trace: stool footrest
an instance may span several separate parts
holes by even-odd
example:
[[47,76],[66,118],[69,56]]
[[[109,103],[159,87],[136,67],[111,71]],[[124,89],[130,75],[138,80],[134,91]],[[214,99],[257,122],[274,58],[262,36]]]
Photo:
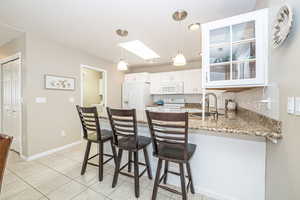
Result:
[[159,187],[170,192],[177,193],[175,194],[182,195],[182,193],[176,190],[163,185],[160,185],[159,183],[158,187]]

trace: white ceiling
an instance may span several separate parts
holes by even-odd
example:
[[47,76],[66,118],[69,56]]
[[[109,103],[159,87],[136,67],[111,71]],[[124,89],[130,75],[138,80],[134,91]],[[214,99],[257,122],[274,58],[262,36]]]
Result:
[[[191,32],[187,28],[188,24],[197,22],[202,23],[250,11],[255,7],[256,0],[126,0],[28,0],[0,0],[0,21],[9,24],[27,32],[35,33],[72,47],[80,49],[97,56],[113,62],[117,62],[121,54],[121,49],[116,45],[120,42],[132,40],[140,40],[160,55],[162,57],[155,62],[163,63],[168,62],[177,52],[178,48],[183,49],[184,54],[188,60],[200,59],[199,54],[201,50],[201,38],[200,31]],[[173,21],[171,16],[173,12],[179,9],[183,9],[188,11],[188,17],[180,24]],[[129,53],[125,53],[125,57],[131,65],[135,66],[142,65],[147,62],[138,57]],[[115,33],[117,28],[126,29],[130,32],[127,38],[120,39]],[[0,38],[2,38],[2,33],[0,30]]]
[[16,38],[17,38],[23,34],[23,32],[17,31],[6,25],[0,24],[0,46],[1,46],[6,43]]

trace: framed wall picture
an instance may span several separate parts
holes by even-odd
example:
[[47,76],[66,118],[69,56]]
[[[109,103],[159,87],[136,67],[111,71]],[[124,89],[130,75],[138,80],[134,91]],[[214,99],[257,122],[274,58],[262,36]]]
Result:
[[72,77],[68,77],[52,75],[45,75],[44,80],[45,78],[45,89],[60,90],[75,90],[75,85],[76,79]]

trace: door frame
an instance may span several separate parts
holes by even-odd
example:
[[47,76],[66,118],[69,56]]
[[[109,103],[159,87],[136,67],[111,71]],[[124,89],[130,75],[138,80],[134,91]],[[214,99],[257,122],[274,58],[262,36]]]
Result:
[[[18,59],[19,59],[19,88],[20,94],[19,92],[20,100],[20,110],[19,114],[20,122],[19,127],[20,125],[20,134],[19,132],[20,138],[19,149],[19,153],[22,158],[23,154],[23,93],[22,82],[23,84],[22,77],[22,53],[20,52],[17,53],[12,55],[4,58],[2,59],[0,59],[0,63],[1,77],[2,79],[2,65],[10,61],[12,61]],[[1,96],[1,119],[0,127],[2,133],[3,123],[3,96]],[[1,85],[1,92],[2,94],[3,86],[3,85]]]
[[107,70],[106,70],[102,68],[94,67],[82,64],[80,66],[80,95],[81,93],[80,105],[83,106],[83,97],[84,93],[83,95],[84,90],[83,85],[83,78],[82,69],[86,68],[87,69],[96,70],[94,71],[102,72],[104,76],[105,91],[104,92],[104,107],[108,106],[107,105]]

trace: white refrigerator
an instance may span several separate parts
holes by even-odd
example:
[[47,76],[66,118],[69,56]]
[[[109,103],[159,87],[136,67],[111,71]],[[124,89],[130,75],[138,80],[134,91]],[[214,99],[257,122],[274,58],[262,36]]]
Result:
[[145,112],[146,106],[151,104],[153,102],[152,101],[150,93],[150,83],[144,82],[125,82],[123,83],[122,92],[122,107],[125,109],[131,109],[136,108],[137,120],[142,121],[146,121],[146,116]]

